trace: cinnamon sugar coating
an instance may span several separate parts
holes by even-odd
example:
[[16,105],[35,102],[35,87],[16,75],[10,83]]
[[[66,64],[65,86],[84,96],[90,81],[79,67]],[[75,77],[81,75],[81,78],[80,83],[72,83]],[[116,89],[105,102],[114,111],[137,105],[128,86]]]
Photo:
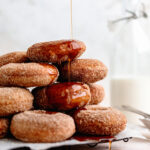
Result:
[[5,137],[7,135],[9,128],[9,119],[5,118],[0,118],[0,139]]
[[23,88],[11,87],[0,87],[0,116],[6,116],[13,115],[13,114],[27,110],[30,110],[33,106],[32,107],[33,103],[33,97],[31,93],[30,94],[29,90]]
[[12,119],[10,129],[12,134],[18,139],[22,141],[29,142],[56,142],[63,141],[71,137],[75,132],[75,124],[73,118],[65,114],[57,112],[49,112],[42,110],[36,110],[34,111],[28,111],[15,115]]
[[105,93],[104,89],[101,85],[93,83],[92,83],[88,84],[88,85],[90,89],[91,97],[91,101],[88,103],[91,105],[100,103],[103,99],[105,95]]
[[125,116],[119,111],[113,108],[109,107],[101,107],[97,105],[87,105],[89,106],[85,106],[85,108],[77,111],[74,116],[75,121],[77,129],[77,132],[84,133],[82,134],[97,135],[115,135],[125,129],[127,121]]
[[[78,81],[86,83],[93,83],[97,81],[101,80],[106,77],[108,71],[106,66],[100,61],[95,59],[77,59],[71,62],[71,72],[70,70],[71,77],[71,81]],[[58,67],[60,72],[60,76],[59,80],[62,81],[67,81],[68,77],[68,64],[67,62],[57,66]]]
[[20,51],[16,52],[13,52],[0,56],[0,67],[6,64],[13,63],[21,63],[26,62],[30,59],[27,58],[26,52],[20,52],[22,51],[18,52]]
[[80,41],[76,40],[57,40],[59,41],[55,41],[45,42],[37,43],[28,48],[27,54],[28,58],[32,61],[41,62],[47,62],[58,63],[66,61],[75,59],[82,55],[83,52],[85,51],[86,47],[84,43]]
[[3,86],[14,86],[27,87],[44,86],[49,85],[56,81],[59,74],[57,68],[52,65],[48,64],[36,63],[12,63],[5,65],[1,67],[0,68],[0,85]]

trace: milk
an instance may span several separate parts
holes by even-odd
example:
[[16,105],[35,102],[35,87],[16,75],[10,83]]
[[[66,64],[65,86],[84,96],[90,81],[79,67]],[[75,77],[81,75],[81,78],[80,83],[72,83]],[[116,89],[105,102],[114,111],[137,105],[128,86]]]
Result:
[[[135,78],[127,77],[116,77],[111,79],[111,105],[115,107],[118,106],[124,105],[128,105],[134,107],[143,111],[150,114],[150,76],[148,77],[144,77],[144,76],[142,77],[133,77]],[[139,119],[139,116],[132,113],[127,112],[123,111],[126,116],[128,120],[128,122],[133,122],[131,123],[139,124],[138,117]]]

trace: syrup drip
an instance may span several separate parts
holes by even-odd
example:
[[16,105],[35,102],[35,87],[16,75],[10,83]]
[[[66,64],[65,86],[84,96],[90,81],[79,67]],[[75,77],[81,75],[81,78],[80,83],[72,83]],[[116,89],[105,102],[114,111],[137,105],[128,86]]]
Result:
[[[73,139],[79,140],[77,141],[82,141],[91,140],[100,141],[102,139],[109,139],[114,137],[112,136],[91,136],[79,135],[75,135],[74,134]],[[71,31],[71,39],[73,39],[73,29],[72,14],[72,0],[70,0],[70,25],[71,29],[70,27]],[[71,80],[71,75],[70,77],[71,73],[71,61],[69,57],[68,62],[68,82],[72,81]],[[82,109],[77,109],[75,112],[75,110],[70,114],[74,115],[82,110],[86,110],[86,108],[80,108]],[[109,150],[111,150],[111,144],[112,144],[111,140],[109,140]]]
[[70,23],[71,27],[71,39],[73,39],[73,29],[72,16],[72,0],[70,0],[70,19],[71,23],[70,21],[71,25]]
[[109,142],[109,150],[111,150],[112,141],[110,139]]
[[57,112],[50,111],[46,111],[45,114],[56,114]]
[[101,141],[99,140],[104,139],[109,140],[109,150],[112,150],[110,149],[111,147],[111,140],[108,139],[115,138],[112,136],[92,136],[88,135],[90,136],[86,135],[75,135],[74,134],[73,139],[75,139],[79,141],[86,141],[88,140]]
[[[73,39],[73,29],[72,16],[72,0],[70,0],[70,25],[71,29],[70,27],[71,31],[71,39]],[[69,57],[68,62],[68,82],[72,81],[71,80],[70,71],[71,73],[71,61]]]
[[72,81],[71,80],[71,61],[72,60],[68,59],[68,82]]
[[52,78],[49,84],[50,84],[55,80],[58,75],[58,71],[57,71],[56,67],[55,67],[52,65],[44,63],[39,63],[40,65],[47,69],[47,70],[49,74],[50,78]]

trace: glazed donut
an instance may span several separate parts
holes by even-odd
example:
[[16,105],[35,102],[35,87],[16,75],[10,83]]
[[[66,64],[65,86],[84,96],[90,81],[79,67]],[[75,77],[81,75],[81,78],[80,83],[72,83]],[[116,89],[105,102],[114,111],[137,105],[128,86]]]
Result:
[[0,67],[6,64],[11,63],[21,63],[29,61],[28,60],[26,53],[27,52],[21,52],[17,51],[19,52],[13,52],[0,56]]
[[103,99],[105,95],[104,89],[101,85],[93,83],[92,83],[88,84],[88,85],[90,89],[91,97],[91,101],[88,103],[91,105],[100,103]]
[[46,109],[50,109],[62,111],[70,110],[74,108],[81,107],[85,105],[90,101],[91,97],[89,87],[85,84],[77,82],[66,82],[62,83],[57,83],[52,85],[48,87],[36,88],[32,92],[34,96],[35,108]]
[[55,41],[45,42],[37,43],[28,48],[27,53],[28,58],[32,61],[41,62],[49,62],[58,63],[70,60],[72,60],[79,57],[85,51],[86,47],[84,43],[80,41],[74,40],[58,40],[60,41]]
[[56,142],[63,141],[71,137],[75,132],[75,124],[73,118],[70,116],[62,113],[56,112],[49,112],[41,110],[36,110],[34,111],[28,111],[15,115],[12,119],[10,128],[11,132],[16,139],[27,142]]
[[33,104],[33,97],[31,93],[27,90],[23,88],[11,87],[0,87],[0,116],[7,116],[20,112],[31,109]]
[[12,63],[5,65],[1,67],[0,68],[0,85],[3,86],[14,86],[27,87],[44,86],[49,85],[56,81],[59,74],[57,68],[52,65],[48,64],[32,63]]
[[9,129],[9,119],[5,118],[0,118],[0,138],[4,138],[7,134]]
[[77,132],[79,132],[83,134],[94,135],[107,135],[112,136],[117,134],[123,130],[125,129],[127,121],[126,122],[126,117],[119,111],[110,107],[101,107],[97,105],[89,105],[85,107],[85,108],[77,110],[74,114],[74,117],[77,129]]
[[[102,80],[105,76],[106,78],[107,72],[107,68],[101,61],[94,59],[77,59],[71,62],[71,69],[70,73],[71,77],[71,81],[78,81],[86,83],[93,83],[97,81]],[[58,65],[59,70],[60,72],[60,76],[59,80],[62,81],[67,81],[68,77],[68,64],[67,62],[60,65],[60,66]]]

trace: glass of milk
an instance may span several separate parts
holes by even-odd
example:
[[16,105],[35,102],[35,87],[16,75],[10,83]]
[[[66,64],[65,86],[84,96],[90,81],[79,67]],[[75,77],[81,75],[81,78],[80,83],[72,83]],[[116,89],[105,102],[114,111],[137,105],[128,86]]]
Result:
[[[136,7],[140,7],[135,9],[135,6],[133,4],[132,8],[130,4],[130,8],[131,14],[126,8],[122,18],[120,18],[113,22],[112,27],[113,25],[113,30],[111,30],[114,37],[114,47],[113,52],[111,56],[111,63],[110,67],[111,73],[110,87],[111,99],[111,104],[114,108],[122,105],[126,105],[131,106],[150,114],[150,28],[147,26],[150,26],[150,19],[145,15],[147,15],[144,9],[142,15],[141,11],[141,7],[136,5]],[[135,114],[128,112],[123,111],[129,121],[136,124],[140,124],[138,120],[139,116]]]

